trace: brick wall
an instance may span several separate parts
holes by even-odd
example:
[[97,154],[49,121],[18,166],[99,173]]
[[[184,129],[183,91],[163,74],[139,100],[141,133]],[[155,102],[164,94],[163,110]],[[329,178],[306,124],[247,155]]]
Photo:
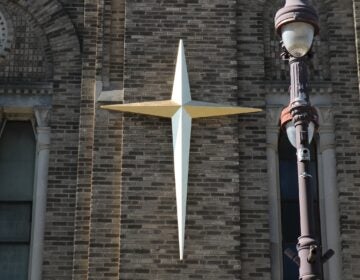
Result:
[[329,16],[328,23],[329,29],[330,63],[333,86],[334,112],[336,136],[336,147],[337,173],[339,194],[341,227],[343,266],[344,279],[357,279],[360,274],[360,269],[359,265],[360,261],[358,253],[360,249],[359,231],[360,219],[359,204],[360,194],[359,190],[360,178],[360,159],[359,155],[360,147],[360,140],[359,135],[360,125],[359,96],[357,74],[354,21],[352,6],[352,1],[336,2],[338,1],[326,1],[329,8]]
[[[266,126],[265,112],[254,115],[247,115],[239,118],[239,132],[238,136],[240,155],[239,153],[240,203],[240,217],[241,233],[240,238],[241,246],[238,251],[242,264],[241,275],[240,279],[271,279],[270,270],[268,208],[268,197],[266,159]],[[245,5],[240,0],[237,7],[237,41],[238,81],[239,91],[238,96],[240,104],[248,104],[255,107],[265,108],[265,95],[264,82],[265,78],[264,65],[264,11],[266,12],[263,1],[256,1],[249,5]]]
[[[284,92],[287,87],[287,66],[278,60],[274,37],[271,33],[273,19],[268,15],[282,5],[282,1],[160,0],[119,1],[115,0],[91,1],[20,1],[8,3],[4,0],[0,4],[22,15],[39,34],[38,43],[44,48],[43,57],[53,70],[46,80],[47,94],[52,93],[52,131],[43,275],[43,279],[167,279],[257,279],[270,279],[270,255],[266,145],[266,112],[249,115],[194,120],[191,144],[187,218],[184,262],[179,260],[170,120],[101,111],[96,104],[96,82],[101,82],[104,90],[125,89],[125,102],[170,99],[179,38],[184,40],[193,99],[230,104],[265,108],[265,96],[272,90]],[[358,23],[359,1],[322,0],[315,3],[320,13],[322,32],[316,46],[317,52],[312,69],[314,86],[320,89],[325,84],[332,93],[336,133],[337,179],[340,206],[343,271],[343,280],[358,279],[360,274],[359,204],[360,194],[360,117],[356,51],[358,30],[353,23]],[[36,80],[29,79],[16,85],[25,87]],[[36,94],[46,94],[39,90]]]
[[121,200],[120,195],[121,164],[122,128],[122,119],[119,115],[102,110],[98,110],[96,116],[96,122],[94,140],[94,161],[92,197],[90,233],[89,266],[89,279],[119,279],[120,235],[120,204]]
[[[125,279],[201,279],[205,272],[207,279],[232,279],[240,277],[240,261],[237,254],[240,245],[239,238],[239,220],[238,173],[237,118],[194,120],[193,125],[190,158],[190,166],[188,200],[188,212],[184,262],[179,261],[171,137],[170,120],[125,115],[124,124],[123,153],[121,244],[120,278]],[[126,1],[125,59],[125,102],[157,99],[170,99],[178,41],[180,38],[184,39],[193,99],[235,104],[237,103],[236,60],[236,1],[230,1],[226,3],[219,1],[206,2],[196,1],[160,1]],[[222,164],[225,159],[226,165]]]

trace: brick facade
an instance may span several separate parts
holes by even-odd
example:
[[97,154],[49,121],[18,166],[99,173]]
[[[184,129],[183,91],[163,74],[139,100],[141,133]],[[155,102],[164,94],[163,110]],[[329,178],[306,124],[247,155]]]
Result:
[[[272,95],[287,96],[288,78],[288,65],[279,59],[278,39],[273,35],[273,13],[284,4],[279,0],[242,1],[238,0],[128,0],[54,0],[14,1],[0,0],[0,7],[13,22],[13,43],[0,62],[0,107],[11,106],[5,101],[14,99],[24,105],[28,99],[50,100],[51,110],[51,140],[44,249],[43,279],[165,280],[211,279],[271,280],[269,197],[267,145],[267,98]],[[330,94],[335,127],[337,183],[340,219],[341,252],[343,280],[360,279],[360,155],[359,48],[360,4],[355,0],[323,0],[313,2],[320,14],[321,34],[315,43],[315,56],[310,67],[312,94]],[[194,120],[192,129],[186,233],[184,261],[179,261],[171,131],[171,123],[167,119],[109,112],[99,109],[102,104],[169,99],[171,94],[178,39],[184,39],[192,97],[196,100],[262,108],[263,112],[256,114]],[[117,97],[97,101],[102,94],[113,94]]]

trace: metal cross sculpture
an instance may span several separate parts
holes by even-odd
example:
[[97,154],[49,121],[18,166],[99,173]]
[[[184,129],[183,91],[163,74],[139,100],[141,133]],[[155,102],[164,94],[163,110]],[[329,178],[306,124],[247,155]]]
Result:
[[190,143],[192,119],[197,118],[219,116],[248,113],[261,111],[260,109],[231,106],[192,100],[191,98],[189,82],[186,62],[183,44],[182,40],[180,40],[175,74],[171,99],[162,101],[155,101],[125,104],[109,105],[100,106],[101,108],[111,110],[149,115],[161,117],[171,118],[172,124],[173,149],[177,212],[178,226],[179,249],[180,259],[183,260],[185,228],[188,180]]

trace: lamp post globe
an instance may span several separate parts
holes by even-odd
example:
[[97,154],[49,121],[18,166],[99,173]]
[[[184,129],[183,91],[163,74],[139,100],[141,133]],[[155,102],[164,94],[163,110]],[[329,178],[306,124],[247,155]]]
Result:
[[309,4],[307,0],[287,0],[284,7],[279,10],[278,11],[275,16],[275,28],[277,33],[282,39],[286,49],[293,57],[301,57],[307,54],[311,48],[314,36],[318,35],[319,31],[318,17],[315,9],[311,6]]
[[295,57],[301,57],[307,54],[311,48],[314,36],[314,28],[311,24],[304,22],[289,22],[291,23],[284,24],[281,28],[281,36],[285,47],[290,54]]

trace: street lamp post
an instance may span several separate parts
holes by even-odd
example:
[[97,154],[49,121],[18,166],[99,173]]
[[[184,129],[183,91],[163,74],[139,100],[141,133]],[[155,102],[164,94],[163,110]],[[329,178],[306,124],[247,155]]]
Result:
[[306,57],[311,49],[314,37],[319,33],[318,17],[314,8],[309,4],[307,0],[286,0],[285,6],[276,12],[275,21],[275,27],[277,34],[281,36],[284,50],[283,56],[289,59],[291,81],[290,92],[290,103],[288,107],[283,110],[281,120],[282,126],[286,126],[287,133],[290,141],[295,147],[297,151],[298,181],[299,193],[300,223],[301,234],[299,238],[297,247],[298,255],[293,254],[293,259],[299,266],[299,280],[321,279],[321,263],[328,259],[334,253],[331,250],[322,257],[315,231],[314,208],[311,188],[310,159],[310,151],[309,146],[314,130],[317,125],[317,118],[316,111],[311,107],[307,85],[308,81]]

